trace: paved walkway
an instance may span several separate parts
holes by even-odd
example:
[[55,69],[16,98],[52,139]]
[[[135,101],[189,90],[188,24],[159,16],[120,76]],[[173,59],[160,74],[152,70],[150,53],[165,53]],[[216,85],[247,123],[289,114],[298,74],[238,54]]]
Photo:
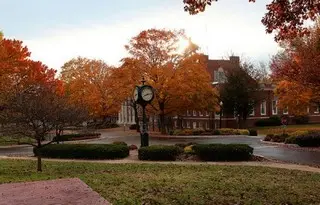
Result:
[[[215,165],[246,166],[259,166],[277,168],[283,168],[285,169],[296,170],[314,172],[320,173],[320,168],[303,165],[283,163],[274,162],[270,161],[266,161],[260,162],[256,161],[234,162],[196,162],[177,161],[169,162],[161,161],[163,162],[155,161],[140,161],[136,158],[135,157],[130,157],[130,158],[115,160],[91,160],[69,159],[42,159],[42,161],[65,162],[77,162],[98,163],[121,164],[128,164],[132,163],[137,164],[165,164],[188,165]],[[10,159],[31,160],[38,160],[34,157],[8,157],[0,156],[0,159]],[[134,156],[134,154],[130,153],[132,155],[130,156]]]
[[74,178],[70,179],[62,179],[43,181],[16,183],[0,184],[0,190],[1,196],[0,205],[57,205],[61,204],[76,205],[107,205],[111,204],[103,198],[96,192],[94,191],[87,185],[78,178]]

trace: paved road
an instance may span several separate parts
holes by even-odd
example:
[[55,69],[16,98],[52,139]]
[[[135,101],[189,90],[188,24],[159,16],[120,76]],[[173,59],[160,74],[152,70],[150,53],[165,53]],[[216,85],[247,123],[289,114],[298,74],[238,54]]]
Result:
[[[260,142],[261,137],[254,137],[236,136],[232,137],[226,136],[216,137],[211,138],[201,139],[168,139],[150,138],[150,144],[171,144],[192,142],[201,143],[244,143],[249,145],[254,148],[254,154],[264,156],[268,158],[288,162],[311,165],[320,165],[320,152],[300,150],[274,145],[265,144]],[[124,141],[128,144],[140,145],[140,138],[138,133],[128,131],[124,132],[120,130],[109,130],[105,131],[101,131],[102,135],[102,139],[99,139],[87,142],[88,143],[110,143],[114,141]],[[0,156],[32,156],[32,147],[24,147],[22,148],[0,148]]]

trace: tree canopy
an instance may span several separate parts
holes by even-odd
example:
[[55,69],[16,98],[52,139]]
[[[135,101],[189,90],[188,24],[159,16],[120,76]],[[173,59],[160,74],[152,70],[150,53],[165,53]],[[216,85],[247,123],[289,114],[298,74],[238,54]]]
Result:
[[273,57],[270,65],[274,82],[278,85],[276,93],[279,97],[279,102],[280,106],[287,106],[291,107],[291,113],[301,114],[301,109],[297,108],[300,106],[303,110],[307,110],[308,104],[316,104],[320,105],[320,38],[320,25],[318,21],[310,30],[311,32],[309,36],[300,37],[282,42],[283,50]]
[[207,60],[204,55],[197,53],[197,46],[192,43],[180,53],[179,41],[183,40],[187,40],[184,31],[173,31],[167,30],[150,29],[141,32],[136,36],[132,38],[126,48],[131,56],[124,59],[122,68],[123,74],[128,79],[132,79],[132,83],[127,84],[128,93],[131,93],[134,86],[144,77],[147,83],[155,88],[155,98],[152,104],[152,111],[160,116],[160,120],[162,127],[164,133],[164,117],[170,115],[178,114],[188,109],[196,109],[200,110],[205,109],[211,106],[212,110],[216,108],[216,92],[211,86],[209,73],[206,70]]

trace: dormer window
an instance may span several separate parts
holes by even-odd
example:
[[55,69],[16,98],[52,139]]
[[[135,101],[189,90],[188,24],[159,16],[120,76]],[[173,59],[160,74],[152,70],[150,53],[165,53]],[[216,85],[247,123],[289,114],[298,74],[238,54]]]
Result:
[[214,71],[214,83],[222,83],[226,82],[226,78],[225,73],[222,67],[221,67],[216,71]]

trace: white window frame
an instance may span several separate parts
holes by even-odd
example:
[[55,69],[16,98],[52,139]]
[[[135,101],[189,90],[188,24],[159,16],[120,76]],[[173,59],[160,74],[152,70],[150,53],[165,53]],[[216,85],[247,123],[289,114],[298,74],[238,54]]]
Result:
[[193,110],[193,116],[197,116],[197,114],[195,110]]
[[187,110],[187,116],[190,116],[190,110]]
[[186,124],[187,128],[190,128],[190,121],[187,121]]
[[[261,116],[265,116],[267,112],[266,100],[265,102],[265,100],[261,102],[260,107],[260,112]],[[264,114],[262,111],[263,109],[261,108],[264,108]]]
[[[278,101],[277,100],[274,100],[272,101],[272,113],[273,115],[277,115],[278,114],[278,107],[277,107]],[[275,107],[274,107],[274,102],[275,102]],[[274,110],[274,108],[276,109]],[[275,111],[275,112],[274,112]]]
[[283,114],[288,115],[289,114],[288,109],[288,107],[287,107],[283,109]]
[[314,113],[317,114],[319,114],[319,106],[316,106],[315,109]]
[[193,129],[197,128],[197,124],[196,121],[193,121],[192,126]]
[[202,111],[199,111],[199,116],[203,116],[203,115]]
[[307,114],[311,113],[310,112],[310,109],[308,105],[307,107]]
[[249,116],[255,116],[255,108],[253,108],[251,113],[249,113]]
[[207,110],[206,112],[206,116],[209,116],[209,112]]

